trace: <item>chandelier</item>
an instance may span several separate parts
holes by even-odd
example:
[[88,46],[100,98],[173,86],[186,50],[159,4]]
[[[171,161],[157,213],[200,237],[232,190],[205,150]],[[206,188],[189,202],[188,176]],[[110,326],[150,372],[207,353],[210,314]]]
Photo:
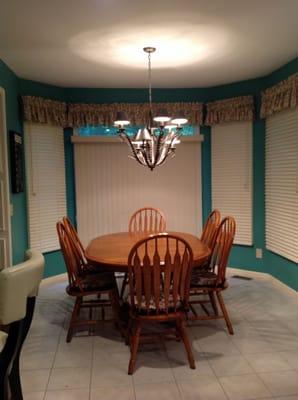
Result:
[[[169,116],[165,109],[160,109],[157,116],[153,116],[152,103],[151,63],[151,53],[155,52],[157,48],[151,47],[146,47],[142,50],[148,54],[148,77],[149,85],[148,89],[149,95],[149,118],[147,126],[139,130],[133,137],[129,137],[125,127],[130,124],[130,122],[124,112],[118,112],[114,123],[118,128],[117,132],[122,140],[127,143],[131,151],[131,158],[135,159],[141,165],[149,167],[151,171],[157,166],[164,164],[168,157],[175,157],[176,144],[180,143],[180,137],[182,133],[182,127],[187,121],[182,111],[173,118]],[[153,126],[154,122],[156,126]]]

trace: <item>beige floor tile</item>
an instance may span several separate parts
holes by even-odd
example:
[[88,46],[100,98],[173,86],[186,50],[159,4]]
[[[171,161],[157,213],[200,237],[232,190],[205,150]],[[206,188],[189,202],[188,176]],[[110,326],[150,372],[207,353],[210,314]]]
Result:
[[298,371],[298,351],[288,351],[284,352],[281,352],[280,354],[289,364],[293,369],[297,369]]
[[221,355],[239,355],[240,353],[239,349],[235,345],[230,338],[224,335],[219,336],[221,337],[213,338],[204,338],[193,344],[194,350],[203,351],[207,359],[217,358]]
[[20,368],[23,370],[38,369],[48,369],[52,368],[55,356],[55,352],[46,352],[28,351],[24,350],[21,354],[20,364]]
[[274,350],[272,345],[266,341],[259,338],[260,337],[254,338],[252,338],[238,339],[236,335],[232,340],[234,344],[242,354],[248,354],[268,352],[273,352]]
[[219,377],[246,374],[253,373],[254,371],[246,360],[242,355],[238,355],[234,356],[224,356],[208,360],[216,375]]
[[165,352],[157,351],[155,352],[139,352],[137,356],[137,360],[134,373],[133,378],[134,383],[139,384],[147,383],[164,382],[174,382],[174,376],[169,362],[166,356]]
[[89,388],[90,382],[90,378],[91,370],[87,368],[53,368],[51,373],[48,386],[48,390],[77,389],[82,389]]
[[23,351],[27,353],[31,353],[31,354],[39,352],[56,352],[57,348],[58,348],[59,336],[43,336],[41,337],[28,337],[25,342],[23,347]]
[[47,390],[46,395],[44,400],[88,400],[89,398],[89,389],[71,389],[69,390],[60,390],[48,391]]
[[115,354],[115,353],[110,354],[107,352],[100,351],[102,352],[94,352],[94,355],[92,371],[91,387],[95,388],[103,386],[111,386],[115,384],[115,382],[120,385],[132,385],[132,377],[127,374],[128,368],[129,359],[129,355],[124,353]]
[[154,383],[150,384],[135,385],[136,400],[179,400],[181,399],[179,391],[177,385],[174,383]]
[[264,398],[270,398],[271,394],[258,376],[254,374],[250,374],[246,375],[241,375],[237,376],[223,377],[219,379],[222,386],[227,395],[230,400],[244,400]]
[[28,392],[23,394],[24,400],[43,400],[44,398],[45,392],[43,391],[40,391],[36,392]]
[[60,341],[55,358],[54,363],[54,368],[69,367],[81,367],[90,368],[91,366],[93,346],[93,338],[91,337],[84,338],[78,337],[74,337],[70,343],[66,343],[64,340]]
[[257,353],[255,354],[248,354],[245,356],[249,363],[251,365],[255,372],[264,372],[283,371],[292,369],[289,363],[283,358],[281,354],[277,353]]
[[183,400],[225,400],[226,396],[221,386],[218,381],[215,377],[209,377],[197,377],[197,379],[191,380],[187,380],[178,382],[178,384]]
[[46,388],[48,381],[50,373],[50,369],[41,369],[37,370],[27,370],[21,371],[21,375],[22,385],[24,393],[38,391],[44,391]]
[[210,366],[208,362],[204,357],[203,354],[198,355],[198,354],[194,352],[195,363],[196,365],[196,369],[190,369],[186,353],[184,347],[183,349],[171,350],[167,352],[169,362],[172,368],[173,373],[175,377],[176,381],[187,379],[193,379],[199,376],[214,376],[214,373]]
[[125,400],[135,400],[134,390],[132,386],[108,386],[104,387],[104,386],[99,388],[91,390],[90,400],[114,400],[118,399]]
[[272,395],[277,396],[294,395],[298,395],[298,371],[280,371],[282,372],[262,373],[258,375],[263,381],[272,394]]

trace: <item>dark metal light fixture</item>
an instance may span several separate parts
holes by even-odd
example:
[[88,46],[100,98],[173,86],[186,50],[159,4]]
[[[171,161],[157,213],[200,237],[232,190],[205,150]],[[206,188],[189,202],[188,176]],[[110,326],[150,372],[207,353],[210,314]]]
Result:
[[[168,157],[174,157],[177,143],[180,143],[180,138],[183,124],[188,123],[182,111],[177,115],[172,118],[168,114],[166,110],[162,109],[158,110],[158,115],[153,118],[152,105],[152,94],[151,71],[151,54],[157,50],[153,47],[146,47],[143,49],[148,55],[148,70],[149,92],[149,119],[147,127],[138,130],[134,137],[130,138],[127,133],[125,128],[130,122],[124,112],[118,112],[114,123],[118,128],[118,133],[121,139],[128,144],[132,154],[132,158],[142,165],[149,167],[151,171],[157,166],[164,164]],[[153,121],[158,125],[153,127]]]

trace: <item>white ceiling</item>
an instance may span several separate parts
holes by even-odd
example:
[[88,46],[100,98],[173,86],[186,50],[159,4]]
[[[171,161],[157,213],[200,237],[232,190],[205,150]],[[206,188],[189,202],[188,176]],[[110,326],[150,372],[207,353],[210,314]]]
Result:
[[298,55],[298,22],[298,0],[95,0],[10,0],[2,2],[0,14],[0,57],[20,77],[66,87],[147,87],[147,59],[141,48],[154,45],[158,50],[152,55],[153,87],[207,87],[266,75]]

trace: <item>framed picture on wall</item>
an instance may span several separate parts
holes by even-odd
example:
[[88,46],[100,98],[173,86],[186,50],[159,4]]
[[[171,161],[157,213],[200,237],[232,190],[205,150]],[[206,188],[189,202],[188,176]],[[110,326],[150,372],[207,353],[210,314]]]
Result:
[[12,193],[19,193],[24,191],[24,182],[23,159],[23,139],[22,135],[14,131],[10,131],[10,155],[11,173],[11,177]]

